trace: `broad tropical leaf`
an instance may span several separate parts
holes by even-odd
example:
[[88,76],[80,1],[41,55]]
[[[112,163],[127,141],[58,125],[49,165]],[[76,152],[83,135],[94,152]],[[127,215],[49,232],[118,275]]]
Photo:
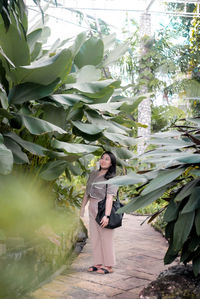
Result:
[[32,65],[21,66],[12,71],[12,75],[14,80],[15,80],[15,84],[18,84],[28,82],[36,83],[44,85],[47,85],[53,82],[60,77],[61,81],[70,71],[72,63],[72,54],[70,50],[66,49],[64,49],[59,53],[54,56],[47,59],[42,58],[31,64]]
[[0,101],[3,108],[6,109],[8,108],[8,100],[6,92],[3,90],[2,86],[0,86]]
[[170,205],[168,205],[163,218],[163,221],[170,222],[176,220],[179,212],[179,205],[173,200],[171,200],[169,204]]
[[103,63],[103,67],[105,67],[114,63],[115,62],[127,52],[129,45],[126,43],[116,46],[114,50],[110,51],[110,52]]
[[0,174],[6,175],[10,173],[12,171],[13,165],[13,156],[12,151],[7,148],[3,143],[3,137],[0,133]]
[[67,163],[67,170],[70,170],[71,173],[76,176],[81,175],[83,173],[83,169],[81,168],[80,163],[77,162],[77,161],[73,161],[75,162]]
[[55,94],[50,97],[52,100],[61,104],[65,107],[66,106],[71,106],[75,105],[75,104],[80,102],[89,103],[89,104],[93,102],[93,100],[89,99],[83,95],[71,94]]
[[43,170],[41,170],[40,175],[40,177],[44,179],[49,181],[53,180],[57,178],[64,172],[67,165],[67,162],[63,161],[53,161],[51,162],[50,162],[45,165]]
[[[200,118],[199,117],[197,118],[188,118],[187,120],[194,123],[199,127],[200,127]],[[200,84],[198,81],[198,88],[200,88]]]
[[144,195],[148,194],[148,193],[160,188],[171,182],[178,177],[184,172],[185,168],[177,168],[173,169],[168,169],[159,171],[158,176],[149,183],[147,187],[143,190],[141,194]]
[[183,157],[177,158],[178,161],[183,162],[187,164],[198,163],[200,163],[200,154],[189,154],[185,157]]
[[23,122],[24,125],[31,134],[38,135],[50,132],[57,132],[60,134],[64,134],[67,132],[63,130],[63,129],[48,122],[44,120],[26,115],[18,114],[21,118]]
[[112,114],[117,114],[121,111],[117,110],[120,106],[121,106],[123,102],[112,103],[112,102],[110,103],[96,104],[88,105],[90,109],[99,110],[97,111],[104,112],[110,112]]
[[103,37],[104,49],[104,51],[106,51],[111,47],[113,47],[116,41],[116,33],[112,33],[114,34],[107,35]]
[[79,51],[81,47],[85,41],[87,36],[86,33],[87,32],[83,32],[79,34],[78,34],[73,45],[70,48],[71,51],[73,55],[73,57],[75,57]]
[[58,141],[59,140],[54,139],[53,141],[52,139],[52,147],[59,149],[62,149],[68,153],[82,154],[86,154],[94,152],[100,149],[98,148],[100,147],[90,145],[82,144],[70,143]]
[[67,125],[66,116],[66,112],[64,108],[62,106],[58,107],[55,106],[51,104],[45,104],[45,100],[44,102],[43,109],[44,113],[43,116],[43,120],[44,120],[65,130]]
[[139,96],[141,97],[133,98],[129,98],[129,100],[124,102],[120,108],[120,110],[125,112],[129,114],[134,112],[137,108],[140,103],[147,97],[144,96]]
[[116,87],[119,87],[120,83],[119,81],[108,79],[110,80],[92,81],[93,82],[80,83],[76,82],[78,83],[67,84],[65,88],[69,89],[73,88],[79,91],[85,95],[91,98],[100,98],[108,96],[106,95],[110,96],[108,98],[112,95],[113,92]]
[[171,263],[177,258],[178,254],[178,253],[174,251],[173,244],[170,242],[169,246],[164,258],[164,264],[166,265]]
[[8,97],[9,103],[10,104],[22,104],[22,103],[34,100],[38,100],[49,95],[53,92],[57,85],[59,81],[58,79],[48,85],[44,85],[33,83],[24,83],[13,87],[10,92]]
[[81,68],[86,65],[96,65],[100,64],[103,58],[104,50],[104,45],[102,40],[94,37],[91,37],[91,38],[84,42],[74,60],[76,65],[80,68]]
[[128,132],[132,131],[130,129],[123,126],[111,120],[108,121],[100,116],[97,112],[98,111],[92,110],[86,110],[85,112],[85,116],[86,114],[88,120],[93,124],[94,124],[100,128],[105,129],[106,127],[106,131],[110,133],[124,134],[125,136]]
[[104,130],[99,128],[99,127],[92,124],[80,122],[81,121],[72,121],[72,124],[81,131],[87,134],[91,135],[95,135],[100,133]]
[[131,137],[126,136],[121,134],[111,133],[105,131],[104,133],[103,131],[103,135],[110,140],[124,146],[130,146],[135,145],[137,144],[135,139]]
[[22,32],[19,34],[18,30],[14,24],[10,24],[9,28],[7,31],[4,25],[5,24],[0,24],[0,44],[3,50],[6,55],[11,61],[15,66],[19,66],[28,65],[30,62],[30,55],[28,45]]
[[131,151],[123,147],[119,148],[121,147],[114,147],[110,149],[117,157],[124,160],[128,159],[132,159],[136,158],[135,153],[134,155],[133,151]]
[[194,188],[200,180],[200,178],[196,178],[198,179],[192,180],[192,181],[187,183],[180,191],[176,196],[175,199],[176,203],[177,202],[183,201],[181,200],[183,199],[191,194],[194,189]]
[[5,137],[4,140],[4,142],[7,148],[11,150],[13,155],[14,161],[14,163],[18,164],[22,164],[29,163],[29,160],[27,156],[22,150],[20,146],[14,141],[8,137]]
[[9,133],[4,134],[4,136],[8,137],[17,143],[25,149],[31,153],[35,155],[41,156],[45,156],[45,152],[48,151],[47,149],[35,143],[34,143],[24,140],[14,133],[13,132],[9,132]]
[[12,67],[15,67],[14,63],[10,60],[1,47],[0,48],[0,53],[5,59]]
[[187,213],[192,212],[196,209],[199,209],[200,207],[200,187],[195,187],[197,188],[193,189],[192,194],[191,194],[189,199],[187,203],[184,207],[182,211],[180,212],[183,214]]
[[169,186],[170,188],[171,184],[168,184],[154,191],[147,193],[149,194],[142,195],[132,199],[129,203],[122,208],[121,208],[116,212],[123,213],[129,213],[134,211],[140,208],[142,208],[150,204],[154,201],[161,197],[168,188]]
[[[127,175],[123,176],[117,176],[113,178],[106,181],[106,184],[114,184],[120,186],[132,185],[140,183],[146,183],[147,179],[142,175],[139,175],[133,172],[131,172]],[[98,182],[100,183],[95,183],[98,184],[105,184],[105,182]]]
[[172,138],[158,138],[152,137],[150,143],[157,145],[162,145],[169,146],[170,149],[176,149],[176,148],[178,149],[191,146],[194,145],[193,143],[188,141],[188,142],[183,141],[185,140],[180,140]]
[[200,210],[199,208],[196,212],[195,221],[195,225],[196,231],[198,236],[200,236]]
[[200,272],[200,257],[196,257],[195,259],[194,257],[192,264],[194,275],[197,276]]
[[194,221],[195,213],[194,211],[186,214],[181,214],[180,212],[177,220],[174,226],[173,243],[173,248],[175,252],[178,252],[180,250],[184,243],[187,239],[189,235]]
[[36,42],[33,50],[31,54],[31,62],[32,62],[37,58],[38,58],[39,55],[42,51],[42,43],[40,42]]
[[12,119],[13,117],[13,115],[5,109],[4,108],[0,108],[0,119],[3,119],[4,117],[8,119]]
[[42,29],[40,28],[38,29],[37,29],[34,31],[33,31],[27,35],[27,40],[30,51],[30,53],[32,53],[35,47],[36,42],[37,42],[40,37],[42,33]]
[[90,65],[86,65],[79,70],[76,75],[76,82],[79,83],[83,83],[88,82],[97,81],[101,79],[101,70],[97,68],[94,66]]

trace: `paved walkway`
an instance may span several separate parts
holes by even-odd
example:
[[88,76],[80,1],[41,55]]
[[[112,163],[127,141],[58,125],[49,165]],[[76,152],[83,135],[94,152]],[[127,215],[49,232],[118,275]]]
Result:
[[[124,215],[123,226],[115,230],[115,247],[117,262],[114,273],[105,275],[94,273],[87,273],[88,266],[92,265],[91,246],[89,239],[82,251],[72,264],[70,271],[57,276],[54,280],[44,285],[33,293],[31,299],[48,299],[52,298],[57,299],[101,299],[111,297],[117,299],[135,299],[139,298],[139,293],[148,283],[156,278],[160,272],[166,268],[163,264],[163,259],[167,246],[166,240],[148,224],[139,225],[145,218],[141,216]],[[88,225],[88,216],[86,216],[86,225]]]

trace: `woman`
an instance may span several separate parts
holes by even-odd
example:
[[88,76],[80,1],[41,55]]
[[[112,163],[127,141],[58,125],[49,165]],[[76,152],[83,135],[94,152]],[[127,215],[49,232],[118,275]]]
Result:
[[[92,246],[93,256],[94,262],[94,266],[89,267],[88,271],[91,272],[96,271],[97,273],[104,274],[112,273],[113,271],[112,267],[114,266],[115,262],[114,250],[113,245],[113,237],[114,229],[107,229],[106,227],[109,221],[109,216],[111,212],[113,198],[117,193],[118,187],[114,185],[108,184],[95,184],[95,183],[108,180],[116,175],[116,158],[111,152],[107,151],[102,154],[100,161],[100,166],[99,170],[91,172],[87,183],[86,190],[83,200],[81,208],[80,215],[82,217],[84,216],[85,206],[89,200],[89,227]],[[106,190],[107,192],[106,206],[105,215],[101,221],[101,226],[97,223],[95,219],[98,211],[98,202],[105,198]]]

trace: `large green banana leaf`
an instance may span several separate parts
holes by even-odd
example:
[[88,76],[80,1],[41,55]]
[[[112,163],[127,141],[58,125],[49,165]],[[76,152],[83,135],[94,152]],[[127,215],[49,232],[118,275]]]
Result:
[[[113,178],[106,181],[106,184],[114,184],[119,186],[123,186],[132,185],[140,183],[146,183],[147,181],[147,179],[142,175],[136,174],[135,172],[131,172],[127,175],[121,176],[117,176]],[[96,184],[105,184],[105,182],[100,182]]]
[[117,46],[111,51],[109,53],[106,58],[103,62],[103,67],[106,67],[113,64],[114,63],[121,57],[126,53],[129,47],[130,46],[126,43],[122,44],[121,44]]
[[67,165],[68,164],[64,161],[59,161],[59,160],[57,161],[53,161],[46,164],[43,168],[40,173],[40,177],[46,180],[50,181],[55,179],[61,175],[64,172]]
[[98,38],[92,37],[91,38],[87,40],[83,43],[74,60],[76,65],[80,68],[86,65],[96,65],[100,64],[103,58],[104,52],[104,45],[102,40]]
[[53,82],[57,79],[60,78],[61,80],[70,72],[72,63],[72,54],[70,50],[66,49],[64,49],[59,53],[51,57],[46,59],[42,58],[34,62],[30,65],[22,66],[20,66],[13,70],[11,72],[12,77],[16,85],[21,83],[30,82],[45,85],[47,85]]
[[173,181],[178,177],[184,172],[185,168],[174,168],[176,169],[171,169],[163,170],[159,171],[158,176],[151,181],[148,185],[142,192],[141,194],[144,195],[148,194],[148,193],[156,190],[160,188]]
[[10,173],[12,171],[13,165],[13,156],[12,151],[7,148],[3,143],[4,140],[2,135],[0,133],[0,174],[6,175]]
[[42,32],[42,28],[40,28],[36,29],[35,31],[33,31],[27,35],[27,41],[30,51],[31,55],[32,54],[35,48],[36,43],[37,43],[41,36]]
[[18,135],[13,132],[8,132],[10,133],[5,133],[4,136],[8,137],[17,143],[26,150],[33,154],[33,155],[44,156],[47,151],[47,149],[35,143],[34,143],[24,140],[18,136]]
[[48,85],[44,85],[33,83],[23,83],[15,86],[11,89],[8,97],[9,103],[10,104],[22,104],[22,103],[34,100],[38,100],[52,94],[57,85],[59,81],[59,79],[56,79],[55,81]]
[[4,25],[5,24],[0,24],[0,45],[6,55],[12,62],[16,67],[17,67],[30,64],[30,57],[29,48],[26,40],[22,32],[21,31],[21,35],[18,31],[18,30],[14,24],[10,24],[9,28],[7,31]]
[[30,116],[26,115],[18,114],[21,118],[24,125],[31,134],[38,135],[45,133],[52,132],[57,132],[60,134],[64,134],[67,132],[63,130],[63,129],[48,122],[44,120]]
[[50,96],[52,100],[61,104],[65,107],[66,106],[73,106],[77,103],[82,102],[87,103],[91,103],[94,101],[91,99],[89,99],[83,95],[71,94],[55,94]]
[[5,136],[4,139],[4,143],[8,149],[10,149],[12,152],[14,160],[14,163],[18,164],[22,164],[29,163],[29,160],[27,156],[22,150],[20,146],[14,141],[8,137]]
[[103,129],[98,127],[93,124],[85,123],[78,121],[72,121],[72,124],[81,131],[87,134],[91,135],[95,135],[100,133],[104,130]]
[[68,153],[82,154],[86,154],[94,152],[100,149],[99,148],[99,147],[91,145],[83,144],[70,143],[58,141],[59,140],[53,139],[51,145],[52,143],[52,147],[59,149],[62,149]]

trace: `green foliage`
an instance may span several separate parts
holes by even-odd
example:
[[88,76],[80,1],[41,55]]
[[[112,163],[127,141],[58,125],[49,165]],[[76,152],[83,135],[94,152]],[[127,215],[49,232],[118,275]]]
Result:
[[[141,160],[159,165],[157,169],[144,172],[142,176],[146,178],[147,182],[139,185],[136,189],[135,195],[128,204],[119,210],[119,212],[132,212],[143,208],[153,202],[161,198],[166,202],[166,206],[164,216],[164,222],[166,223],[165,232],[165,236],[169,242],[169,246],[164,259],[165,265],[173,262],[176,257],[180,256],[181,262],[185,263],[192,262],[194,274],[197,275],[200,271],[198,259],[200,248],[199,227],[200,219],[199,215],[200,203],[200,180],[199,176],[200,158],[199,146],[200,142],[199,136],[200,124],[200,118],[186,119],[184,125],[175,125],[179,131],[175,131],[159,133],[153,135],[150,142],[158,147],[148,152],[141,156]],[[124,184],[125,176],[115,178],[117,185]],[[154,214],[149,221],[152,221],[163,209]],[[131,184],[131,178],[126,185]],[[134,174],[132,180],[134,182]]]
[[[183,37],[187,40],[189,40],[190,32],[191,25],[193,20],[192,19],[189,15],[188,18],[186,15],[182,17],[183,16],[179,16],[173,15],[170,18],[170,25],[173,29],[179,36]],[[176,3],[170,2],[166,4],[167,6],[167,10],[177,12],[183,12],[185,8],[185,4],[183,3]],[[189,12],[191,13],[195,11],[196,5],[195,3],[188,3],[187,2],[186,7],[188,14]]]
[[[200,60],[199,51],[199,27],[200,23],[199,22],[199,18],[195,17],[194,19],[193,17],[192,23],[190,37],[190,46],[191,56],[190,65],[191,69],[198,66],[199,58]],[[197,6],[196,9],[193,11],[197,11]]]
[[[58,43],[48,50],[43,49],[50,31],[44,23],[33,27],[32,31],[27,34],[26,30],[19,29],[17,20],[13,20],[6,30],[2,18],[0,24],[0,132],[1,136],[0,151],[1,174],[8,174],[23,164],[24,170],[29,171],[43,179],[49,181],[54,180],[65,172],[69,181],[72,176],[82,175],[87,169],[85,163],[90,155],[98,156],[106,149],[113,150],[117,156],[119,165],[127,164],[125,160],[134,156],[129,148],[135,144],[130,127],[137,126],[135,122],[124,123],[123,118],[124,113],[121,107],[125,108],[134,104],[136,109],[139,102],[137,98],[124,98],[119,99],[115,97],[115,91],[121,93],[120,81],[111,78],[107,79],[102,71],[102,67],[116,61],[127,49],[127,45],[119,45],[113,50],[116,40],[112,35],[105,38],[93,37],[87,37],[85,33],[80,34],[63,49],[64,43]],[[15,18],[13,10],[9,5],[11,18]],[[18,1],[12,1],[17,5]]]
[[[93,37],[85,41],[85,42],[81,47],[78,53],[75,58],[75,64],[79,67],[77,68],[81,68],[84,66],[88,65],[92,65],[96,66],[102,61],[104,52],[104,45],[102,40],[101,39],[97,39]],[[95,52],[95,56],[94,54]]]
[[151,223],[155,230],[156,229],[158,231],[165,237],[165,230],[167,223],[163,220],[164,212],[163,210],[159,215],[157,215],[154,221],[151,222],[153,223]]
[[16,175],[1,176],[0,183],[1,192],[0,199],[0,226],[3,231],[7,237],[15,237],[13,236],[23,237],[29,240],[35,237],[39,228],[44,224],[50,224],[52,220],[54,213],[52,209],[54,198],[52,193],[51,193],[48,185],[41,182],[40,183],[36,182],[35,178],[30,175],[26,176],[20,172],[18,172],[16,177]]
[[25,29],[26,28],[25,25],[27,25],[26,14],[26,9],[24,1],[22,0],[21,1],[17,0],[10,1],[8,0],[3,0],[5,1],[1,1],[0,8],[0,13],[2,17],[4,24],[4,25],[7,30],[12,22],[11,21],[13,15],[17,21],[18,29],[19,27],[19,25],[23,25]]
[[[27,14],[26,5],[24,0],[14,0],[10,1],[8,0],[4,0],[0,2],[0,13],[2,17],[4,23],[5,29],[6,27],[7,31],[12,23],[13,19],[17,22],[17,28],[18,30],[21,26],[25,32],[27,29]],[[40,5],[40,0],[33,0],[34,3],[40,8],[41,12],[42,16],[43,15],[43,11]],[[57,0],[52,1],[56,4],[57,4]]]
[[159,132],[161,131],[165,131],[172,126],[178,120],[185,117],[185,112],[180,109],[174,106],[153,106],[152,109],[151,124],[152,128],[151,128],[153,133]]
[[166,206],[166,202],[164,200],[160,199],[157,200],[151,204],[142,208],[141,208],[137,210],[136,209],[136,214],[147,215],[152,216],[156,213],[161,209]]
[[59,180],[56,180],[53,186],[53,192],[55,193],[56,199],[55,203],[57,208],[61,208],[70,210],[70,209],[74,210],[74,207],[80,207],[84,193],[84,188],[79,184],[77,184],[77,180],[73,179],[73,181],[69,184],[64,176],[61,176]]

